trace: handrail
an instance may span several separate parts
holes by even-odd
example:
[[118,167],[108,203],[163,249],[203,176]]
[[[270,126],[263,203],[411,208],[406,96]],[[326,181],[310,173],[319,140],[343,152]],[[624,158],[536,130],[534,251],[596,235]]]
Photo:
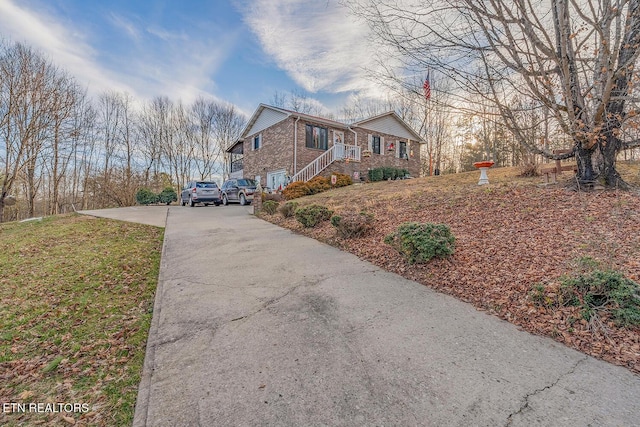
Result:
[[301,181],[305,182],[308,181],[319,174],[323,170],[327,168],[330,164],[337,160],[349,159],[348,160],[360,161],[361,155],[360,146],[341,144],[335,144],[319,156],[293,176],[291,180],[292,182]]

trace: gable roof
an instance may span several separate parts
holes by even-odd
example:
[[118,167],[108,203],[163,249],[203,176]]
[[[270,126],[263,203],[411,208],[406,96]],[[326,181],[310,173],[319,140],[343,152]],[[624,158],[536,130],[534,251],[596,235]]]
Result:
[[264,104],[261,103],[249,120],[239,139],[241,141],[249,135],[254,135],[290,117],[300,118],[309,121],[327,125],[335,128],[346,129],[357,127],[365,129],[409,139],[419,142],[423,142],[422,138],[394,112],[392,111],[348,125],[344,123],[320,117],[314,116]]
[[245,126],[245,128],[241,134],[240,141],[249,135],[255,134],[288,118],[291,114],[287,111],[276,107],[269,106],[264,104],[260,104]]
[[357,127],[382,133],[401,137],[417,141],[418,142],[424,142],[422,138],[403,120],[394,112],[391,111],[386,113],[356,122],[352,123],[351,127]]

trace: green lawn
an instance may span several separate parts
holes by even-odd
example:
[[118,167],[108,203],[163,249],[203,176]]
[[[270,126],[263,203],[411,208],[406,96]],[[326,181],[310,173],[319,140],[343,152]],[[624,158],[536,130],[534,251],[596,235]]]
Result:
[[66,215],[46,218],[40,222],[0,224],[0,403],[41,403],[86,404],[84,413],[0,413],[0,425],[69,425],[74,422],[81,425],[123,426],[131,424],[143,362],[158,275],[163,235],[161,228],[76,215]]

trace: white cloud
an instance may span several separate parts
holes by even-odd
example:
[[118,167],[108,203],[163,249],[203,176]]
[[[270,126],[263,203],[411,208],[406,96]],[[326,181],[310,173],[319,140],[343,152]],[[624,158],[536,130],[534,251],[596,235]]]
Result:
[[7,37],[16,42],[23,42],[41,51],[51,58],[53,62],[67,70],[82,83],[88,84],[91,91],[101,91],[109,89],[124,90],[130,90],[127,86],[114,79],[106,73],[102,69],[94,60],[95,52],[79,32],[72,33],[60,23],[46,16],[42,16],[18,6],[11,0],[0,0],[0,26],[3,30],[3,36]]
[[[91,33],[77,26],[72,30],[63,17],[55,16],[52,10],[47,10],[43,7],[26,7],[14,0],[0,0],[0,35],[16,42],[23,42],[43,52],[57,65],[66,70],[83,85],[87,85],[91,94],[95,95],[105,91],[120,91],[129,93],[139,100],[165,95],[175,100],[181,99],[187,103],[201,95],[216,98],[208,90],[216,89],[211,77],[233,47],[237,34],[228,33],[214,40],[195,34],[191,36],[184,32],[171,32],[156,25],[144,23],[139,17],[112,12],[105,19],[110,29],[100,28]],[[118,47],[117,51],[98,51],[90,42],[98,44],[100,37],[109,37],[115,40],[130,40],[130,43],[109,42]],[[200,31],[194,27],[189,32]]]
[[273,58],[278,66],[287,72],[295,82],[309,92],[327,91],[336,93],[353,91],[359,92],[368,97],[383,97],[381,87],[368,79],[366,69],[378,69],[379,65],[376,61],[376,47],[372,45],[368,38],[368,27],[350,16],[348,10],[334,1],[325,1],[311,2],[303,0],[253,0],[244,7],[245,20],[247,24],[258,37],[265,52]]

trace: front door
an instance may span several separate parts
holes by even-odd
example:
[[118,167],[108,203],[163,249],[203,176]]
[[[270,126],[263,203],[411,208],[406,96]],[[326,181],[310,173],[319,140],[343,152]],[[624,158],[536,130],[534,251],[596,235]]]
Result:
[[269,172],[267,175],[267,185],[270,189],[275,190],[281,190],[285,187],[286,183],[286,170],[278,170],[280,171]]

